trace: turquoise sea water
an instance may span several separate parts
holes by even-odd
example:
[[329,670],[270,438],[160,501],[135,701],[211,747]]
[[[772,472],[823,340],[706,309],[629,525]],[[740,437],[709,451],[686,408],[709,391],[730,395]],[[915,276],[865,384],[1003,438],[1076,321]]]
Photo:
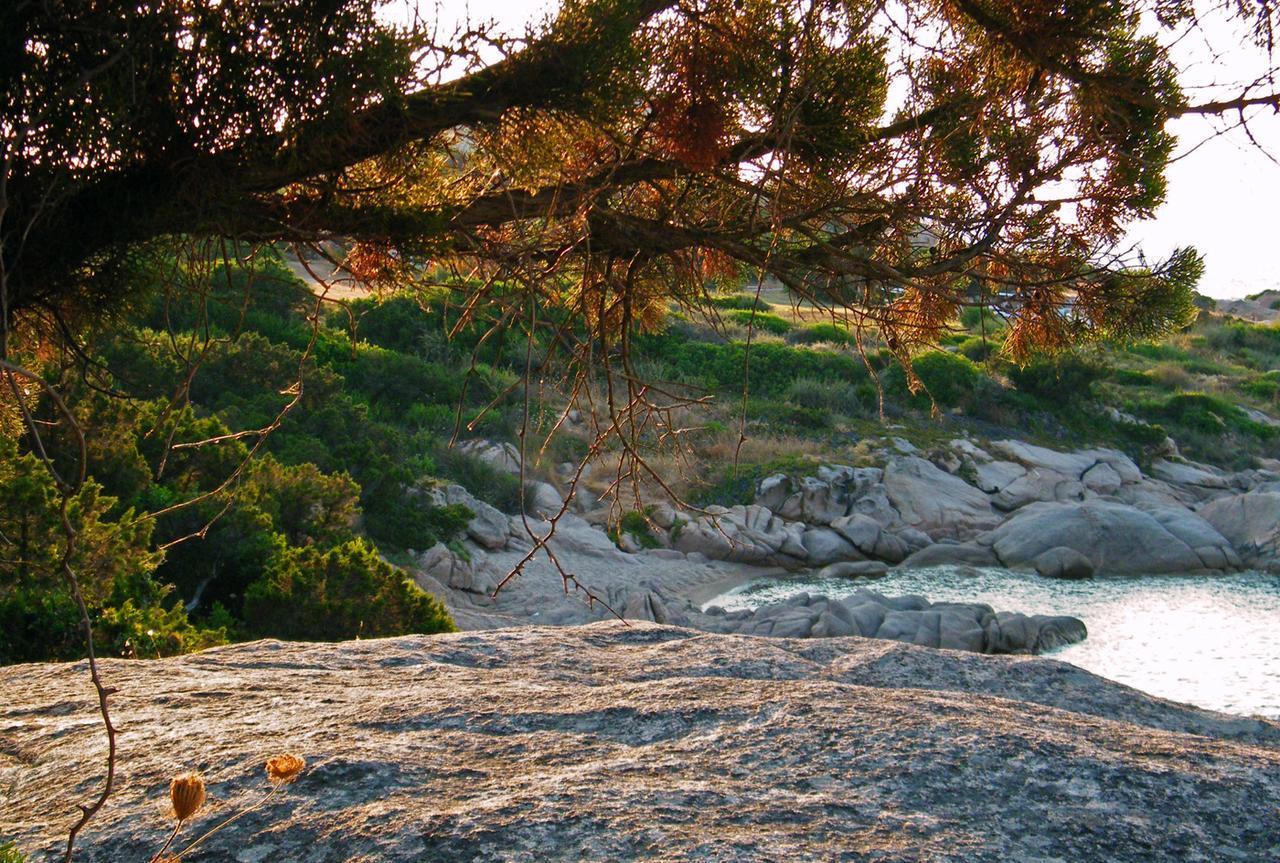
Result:
[[888,595],[920,594],[931,601],[973,601],[987,603],[996,610],[1076,616],[1084,621],[1090,634],[1084,642],[1055,651],[1052,656],[1157,696],[1224,712],[1280,718],[1280,576],[1257,573],[1222,576],[1151,576],[1062,581],[1009,570],[944,567],[896,572],[877,580],[821,579],[814,573],[760,580],[738,588],[708,603],[729,609],[750,608],[775,602],[802,591],[839,598],[863,587]]

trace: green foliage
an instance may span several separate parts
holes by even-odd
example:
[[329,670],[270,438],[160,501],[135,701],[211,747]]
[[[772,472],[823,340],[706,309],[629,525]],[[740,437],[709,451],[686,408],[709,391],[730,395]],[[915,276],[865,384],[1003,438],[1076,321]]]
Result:
[[961,325],[971,332],[992,334],[1005,329],[1005,322],[988,307],[968,306],[961,310],[959,318]]
[[829,322],[823,322],[793,329],[786,334],[786,340],[793,344],[812,344],[825,343],[847,345],[853,343],[853,335],[849,329]]
[[652,532],[646,513],[632,510],[623,514],[619,521],[617,532],[630,534],[639,545],[644,548],[658,548],[660,544]]
[[723,316],[725,320],[734,322],[754,329],[758,331],[776,335],[784,335],[792,328],[789,321],[777,315],[765,312],[755,311],[730,311]]
[[1152,385],[1152,380],[1146,372],[1130,369],[1113,367],[1107,371],[1107,379],[1117,384],[1128,386],[1146,387]]
[[[79,614],[62,567],[67,541],[61,518],[60,496],[47,469],[34,455],[18,455],[13,440],[0,439],[0,663],[76,658],[84,654]],[[117,504],[91,479],[69,502],[66,515],[75,533],[74,551],[68,562],[79,583],[102,655],[167,655],[185,645],[221,643],[224,633],[197,630],[170,597],[171,586],[157,582],[151,575],[161,556],[150,549],[152,524],[128,509],[112,519]]]
[[752,295],[735,294],[731,296],[716,297],[711,300],[711,304],[718,309],[729,310],[752,310],[770,312],[772,308],[770,304]]
[[1001,346],[999,342],[991,338],[985,338],[981,336],[970,336],[961,341],[958,346],[959,353],[968,359],[976,363],[985,362],[998,353]]
[[642,337],[635,343],[643,356],[661,357],[678,380],[694,383],[715,391],[741,393],[745,382],[752,396],[782,397],[794,380],[804,377],[821,380],[857,382],[866,379],[867,373],[861,361],[849,355],[772,343],[753,343],[748,354],[746,344],[735,342],[726,344],[692,341],[669,332],[659,336]]
[[520,508],[521,492],[519,477],[491,465],[469,454],[450,447],[441,447],[435,457],[442,474],[466,488],[477,498],[507,513],[518,513]]
[[[950,407],[963,405],[971,399],[982,375],[981,370],[968,359],[946,351],[929,351],[912,359],[912,368],[926,388],[928,393],[919,393],[910,400],[918,407],[927,405],[930,395],[939,406]],[[893,366],[883,375],[886,389],[900,396],[908,396],[906,376],[901,367]]]
[[424,495],[410,495],[404,498],[391,498],[386,506],[372,500],[367,509],[369,535],[378,542],[405,549],[427,549],[439,542],[448,542],[461,533],[474,515],[469,509],[461,505],[433,506]]
[[1215,434],[1232,433],[1268,441],[1280,435],[1280,429],[1253,420],[1239,407],[1219,397],[1202,393],[1181,393],[1171,396],[1162,402],[1148,402],[1142,406],[1143,412],[1189,430],[1203,434]]
[[1018,390],[1040,399],[1061,404],[1074,403],[1092,398],[1094,386],[1105,374],[1105,369],[1096,362],[1076,353],[1065,353],[1038,357],[1023,365],[1011,368],[1009,373],[1011,381]]
[[0,846],[0,863],[26,863],[27,859],[26,855],[19,851],[16,845],[10,841]]
[[809,378],[798,378],[788,387],[785,397],[786,401],[802,408],[831,411],[851,416],[860,415],[869,407],[857,385],[844,381],[826,381]]
[[1280,370],[1273,370],[1251,379],[1241,385],[1241,389],[1248,394],[1260,399],[1275,401],[1280,400]]
[[748,505],[754,502],[755,490],[760,480],[772,475],[782,473],[792,477],[798,477],[809,474],[817,468],[819,463],[814,459],[804,456],[790,456],[759,463],[744,463],[727,467],[715,481],[696,492],[691,499],[694,504],[702,507],[714,505],[729,506]]
[[296,640],[325,640],[450,632],[456,628],[443,605],[408,580],[404,573],[382,560],[364,540],[356,539],[328,550],[311,547],[284,549],[272,559],[262,579],[253,584],[245,597],[245,624],[250,634]]
[[833,422],[832,411],[824,407],[809,407],[797,405],[788,401],[770,399],[750,398],[746,407],[746,416],[748,420],[762,424],[768,427],[780,427],[800,433],[810,433],[830,428]]

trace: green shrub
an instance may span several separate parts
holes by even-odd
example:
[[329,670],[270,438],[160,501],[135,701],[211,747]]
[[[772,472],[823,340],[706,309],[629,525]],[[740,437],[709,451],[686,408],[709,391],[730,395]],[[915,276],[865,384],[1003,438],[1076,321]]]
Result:
[[1148,373],[1148,377],[1158,386],[1164,389],[1176,391],[1186,390],[1192,386],[1193,379],[1190,373],[1181,365],[1166,360],[1155,365]]
[[989,308],[985,307],[970,306],[961,310],[959,318],[961,325],[971,332],[985,333],[990,334],[1005,328],[1005,323],[996,313]]
[[417,353],[422,344],[443,330],[443,318],[424,309],[416,298],[404,294],[380,299],[361,299],[350,303],[351,318],[343,311],[333,313],[328,320],[329,325],[338,329],[347,329],[354,317],[357,338],[370,344],[401,353]]
[[718,309],[729,310],[752,310],[768,312],[772,309],[772,305],[753,295],[736,294],[731,296],[713,298],[710,303]]
[[1171,396],[1163,402],[1148,403],[1143,406],[1145,412],[1201,434],[1217,435],[1235,433],[1267,441],[1280,434],[1280,430],[1252,419],[1239,407],[1219,397],[1202,393],[1182,393]]
[[803,408],[828,410],[852,416],[859,414],[867,407],[857,386],[847,381],[833,381],[810,378],[798,378],[788,387],[785,397],[786,401]]
[[772,425],[787,427],[800,433],[804,433],[829,429],[833,423],[830,409],[819,407],[803,407],[786,402],[769,399],[751,399],[748,403],[746,413],[748,419]]
[[0,845],[0,863],[26,863],[27,859],[26,855],[19,851],[14,843],[10,842]]
[[964,339],[958,346],[959,353],[968,359],[976,363],[985,362],[1000,350],[1000,343],[990,338],[985,338],[981,336],[972,336]]
[[729,311],[723,316],[724,320],[740,324],[754,329],[758,331],[776,335],[785,335],[792,327],[789,321],[777,315],[765,312],[740,310],[738,311]]
[[247,630],[256,636],[298,640],[328,640],[448,632],[457,629],[443,605],[408,580],[404,573],[382,560],[364,540],[356,539],[327,551],[311,547],[283,549],[270,563],[262,578],[250,586],[245,598],[245,622]]
[[[929,351],[918,356],[912,360],[912,368],[928,390],[928,394],[920,393],[911,399],[917,408],[929,405],[929,395],[939,406],[950,407],[964,404],[971,398],[982,375],[981,370],[965,357],[943,351]],[[900,366],[892,366],[883,375],[886,392],[903,397],[908,393],[906,376]]]
[[1152,385],[1151,377],[1144,371],[1133,370],[1113,367],[1107,371],[1107,378],[1117,384],[1125,386],[1136,386],[1144,387]]
[[381,496],[367,505],[365,512],[365,528],[370,537],[379,542],[402,548],[423,550],[432,547],[438,542],[450,541],[462,531],[474,515],[467,507],[460,505],[435,506],[423,495],[407,495],[400,497]]
[[618,532],[629,534],[644,548],[658,548],[660,544],[652,532],[647,517],[645,513],[633,510],[623,514],[618,525]]
[[1257,398],[1268,400],[1280,400],[1280,370],[1274,370],[1265,373],[1242,384],[1240,388],[1244,392]]
[[866,379],[867,373],[860,359],[848,355],[781,344],[756,342],[751,345],[749,360],[745,344],[738,342],[715,344],[690,340],[669,334],[638,339],[637,344],[643,355],[661,356],[674,372],[678,380],[710,389],[740,393],[744,384],[744,373],[750,394],[765,397],[781,397],[793,381],[801,377],[856,382]]
[[1022,366],[1016,366],[1010,369],[1010,378],[1016,389],[1031,396],[1060,405],[1091,398],[1095,383],[1106,374],[1105,368],[1093,361],[1074,353],[1064,353],[1051,356],[1038,357]]
[[793,344],[813,344],[824,343],[849,345],[854,341],[853,333],[846,327],[827,322],[823,322],[793,329],[786,334],[786,341]]
[[437,451],[435,458],[440,476],[465,487],[473,496],[507,513],[518,513],[520,507],[521,493],[519,477],[497,468],[468,454],[451,447],[443,447]]
[[783,473],[793,477],[798,477],[810,474],[819,466],[817,460],[804,456],[793,456],[776,459],[761,463],[744,463],[726,468],[714,482],[696,491],[691,497],[691,502],[702,507],[714,505],[727,506],[748,505],[754,502],[756,485],[762,479],[775,474]]
[[1153,361],[1165,360],[1182,361],[1188,358],[1185,351],[1171,345],[1156,343],[1147,343],[1139,342],[1128,346],[1128,352]]

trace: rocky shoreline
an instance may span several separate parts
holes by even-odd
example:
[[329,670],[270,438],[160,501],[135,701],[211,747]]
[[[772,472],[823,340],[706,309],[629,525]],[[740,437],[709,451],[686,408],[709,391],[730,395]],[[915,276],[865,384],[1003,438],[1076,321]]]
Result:
[[[1008,614],[981,604],[930,604],[925,597],[886,597],[864,591],[840,601],[806,594],[767,608],[728,614],[703,607],[710,598],[740,583],[782,572],[821,568],[824,575],[860,578],[882,575],[891,567],[980,566],[1037,571],[1046,577],[1081,578],[1144,573],[1217,575],[1248,567],[1280,569],[1280,465],[1230,474],[1171,456],[1156,460],[1145,473],[1129,456],[1110,448],[1060,452],[1014,440],[979,444],[962,437],[927,453],[895,438],[873,466],[822,465],[806,475],[776,474],[759,481],[753,504],[685,512],[660,502],[648,509],[642,537],[625,530],[613,540],[603,530],[604,513],[568,508],[555,487],[543,481],[528,486],[529,519],[507,517],[455,485],[436,492],[444,502],[466,504],[476,512],[462,554],[441,544],[418,555],[414,572],[419,584],[447,602],[463,629],[542,623],[575,624],[617,616],[719,632],[796,637],[855,635],[990,653],[1038,652],[1085,638],[1085,626],[1075,618]],[[493,600],[493,589],[539,537],[548,537],[563,572],[539,555]],[[503,470],[520,471],[515,448],[478,442],[469,451]],[[584,603],[584,594],[564,589],[566,572],[601,601]]]

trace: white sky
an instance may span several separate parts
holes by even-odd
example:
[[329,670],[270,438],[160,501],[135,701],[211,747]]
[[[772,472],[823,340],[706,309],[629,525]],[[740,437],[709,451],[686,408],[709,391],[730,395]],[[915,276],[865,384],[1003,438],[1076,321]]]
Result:
[[[1201,117],[1186,117],[1170,127],[1179,138],[1178,157],[1168,170],[1169,188],[1167,199],[1151,220],[1133,226],[1127,239],[1140,245],[1149,260],[1158,260],[1175,248],[1191,245],[1204,255],[1207,269],[1199,290],[1215,298],[1233,298],[1280,286],[1280,168],[1239,129],[1214,138],[1215,126]],[[1254,79],[1262,65],[1259,51],[1222,23],[1207,23],[1211,46],[1201,37],[1188,38],[1175,46],[1175,56],[1196,82],[1225,84]],[[424,17],[439,20],[442,34],[452,31],[452,23],[468,18],[475,24],[493,19],[510,32],[521,32],[528,23],[542,19],[559,6],[557,0],[443,0],[434,6],[425,0],[418,5]],[[1280,118],[1268,109],[1251,114],[1250,128],[1258,144],[1280,161]],[[1239,88],[1189,90],[1189,98],[1194,102],[1239,95]]]

